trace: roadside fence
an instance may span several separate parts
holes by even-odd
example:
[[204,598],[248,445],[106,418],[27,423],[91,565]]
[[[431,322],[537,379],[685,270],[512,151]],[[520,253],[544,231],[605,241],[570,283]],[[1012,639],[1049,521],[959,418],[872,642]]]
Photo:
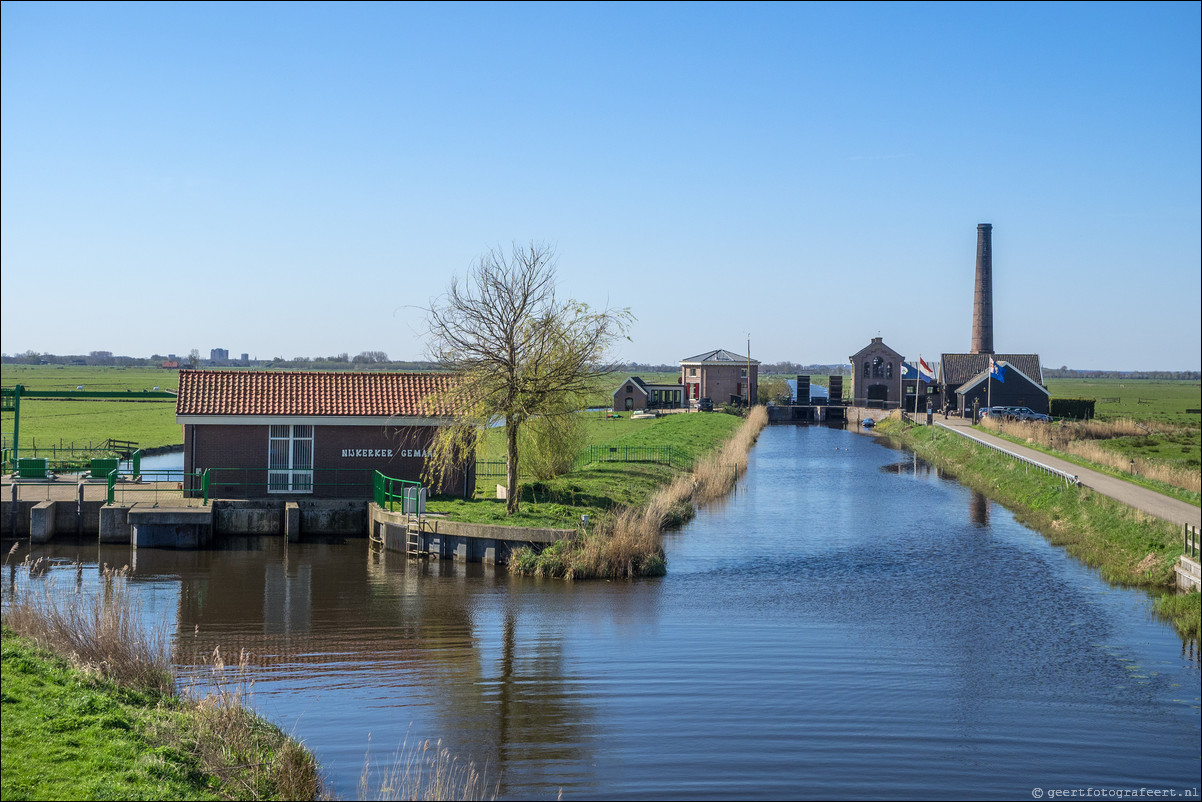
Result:
[[1063,479],[1068,486],[1076,486],[1080,484],[1079,477],[1036,461],[994,444],[981,439],[961,429],[937,422],[938,427],[966,438],[978,444],[1042,471]]

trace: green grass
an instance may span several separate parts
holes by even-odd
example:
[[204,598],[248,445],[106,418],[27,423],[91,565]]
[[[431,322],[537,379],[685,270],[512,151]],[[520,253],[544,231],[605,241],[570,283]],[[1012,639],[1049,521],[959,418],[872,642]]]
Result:
[[1202,408],[1202,383],[1194,380],[1072,379],[1047,379],[1046,382],[1052,398],[1095,398],[1095,417],[1100,420],[1127,418],[1138,420],[1153,420],[1197,427],[1200,419],[1198,414],[1189,415],[1185,410]]
[[[21,446],[23,455],[33,456],[35,446],[40,457],[43,449],[96,445],[110,438],[135,442],[143,449],[183,444],[182,429],[175,419],[175,404],[171,401],[66,400],[26,398],[21,403]],[[150,390],[157,386],[164,390],[175,390],[178,385],[178,371],[150,368],[3,365],[0,375],[0,384],[7,388],[20,384],[31,390],[74,390],[81,385],[88,391],[116,392]],[[0,417],[0,427],[6,445],[10,442],[14,427],[13,413],[6,411]]]
[[889,419],[878,426],[877,431],[892,438],[930,462],[951,472],[961,482],[1010,508],[1020,520],[1041,532],[1054,545],[1061,546],[1086,564],[1097,569],[1108,582],[1147,589],[1161,595],[1157,605],[1158,613],[1173,623],[1184,636],[1199,632],[1199,607],[1196,601],[1179,602],[1169,593],[1175,585],[1174,567],[1182,550],[1180,525],[1154,518],[1086,488],[1066,486],[1062,480],[1041,471],[1028,471],[1022,463],[977,445],[960,436],[935,427],[908,426]]
[[[478,482],[478,497],[472,500],[436,498],[428,504],[429,511],[443,513],[458,521],[532,527],[572,528],[579,524],[581,514],[594,516],[620,508],[642,505],[651,493],[683,471],[690,470],[698,457],[722,444],[739,428],[743,419],[732,415],[700,413],[667,415],[656,419],[634,420],[627,418],[608,420],[593,413],[585,413],[590,443],[635,446],[671,446],[673,457],[673,466],[639,463],[595,463],[546,482],[524,480],[520,483],[522,504],[517,515],[505,517],[504,502],[480,496],[492,496],[496,485],[504,480],[483,479]],[[498,429],[488,431],[480,448],[481,459],[503,459],[503,433]]]
[[3,714],[2,745],[5,767],[0,779],[3,799],[223,799],[185,753],[147,738],[155,719],[169,719],[179,714],[168,701],[151,693],[130,691],[89,677],[63,660],[41,650],[4,627],[2,647],[3,680],[2,703]]

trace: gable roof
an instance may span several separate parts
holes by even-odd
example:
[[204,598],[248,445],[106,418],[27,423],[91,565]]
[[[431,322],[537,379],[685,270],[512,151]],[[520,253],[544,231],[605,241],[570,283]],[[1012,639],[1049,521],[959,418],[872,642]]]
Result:
[[616,395],[624,390],[627,385],[632,384],[638,387],[644,394],[648,394],[652,390],[667,390],[684,389],[680,383],[673,383],[657,384],[649,383],[636,376],[628,376],[625,380],[618,385],[613,394]]
[[713,351],[703,353],[695,356],[680,360],[680,364],[709,363],[740,363],[745,364],[750,363],[756,365],[760,364],[758,360],[750,359],[745,355],[738,354],[722,349],[718,349]]
[[1033,383],[1042,386],[1044,383],[1038,354],[941,354],[941,380],[946,385],[958,385],[969,381],[988,368],[991,357],[1000,363],[1004,361],[1020,371]]
[[[1016,373],[1020,376],[1029,384],[1046,395],[1050,395],[1050,391],[1040,383],[1035,381],[1027,374],[1011,363],[998,359],[998,365],[1006,368],[1006,374]],[[966,394],[982,382],[986,381],[989,375],[988,364],[985,369],[957,388],[955,393]]]
[[900,362],[904,356],[884,343],[882,337],[874,337],[870,343],[849,357],[849,361],[854,362],[862,354],[869,352],[886,352],[896,356]]
[[186,370],[180,372],[176,415],[201,415],[421,417],[450,414],[445,408],[431,411],[424,408],[423,399],[452,385],[455,376],[443,373],[255,371],[218,370]]

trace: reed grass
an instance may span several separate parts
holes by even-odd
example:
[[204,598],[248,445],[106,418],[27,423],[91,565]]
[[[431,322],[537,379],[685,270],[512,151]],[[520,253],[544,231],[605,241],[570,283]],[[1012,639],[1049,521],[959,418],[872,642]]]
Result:
[[713,453],[695,459],[691,473],[677,475],[652,493],[642,505],[628,507],[601,517],[591,531],[582,532],[572,539],[560,541],[537,553],[527,547],[511,556],[510,569],[513,573],[570,579],[606,578],[623,579],[665,575],[666,567],[661,535],[666,529],[681,525],[695,514],[696,507],[726,495],[746,470],[749,450],[768,421],[766,407],[756,406],[733,435]]
[[[75,565],[76,587],[60,593],[41,559],[24,564],[31,577],[43,577],[36,589],[29,586],[11,592],[2,616],[5,629],[66,661],[73,671],[95,683],[113,700],[105,703],[128,711],[119,730],[134,729],[133,745],[125,751],[141,749],[148,776],[134,779],[152,788],[160,775],[184,776],[193,789],[191,795],[246,799],[316,799],[324,786],[316,760],[302,745],[245,707],[250,686],[245,680],[249,655],[242,653],[232,673],[218,650],[211,655],[212,689],[204,695],[178,689],[165,630],[143,627],[139,606],[129,590],[127,569],[103,568],[97,593],[83,591],[82,565]],[[68,760],[80,748],[68,724],[49,727],[51,745],[21,743],[22,754],[5,746],[5,761]],[[70,719],[72,712],[49,707],[38,716],[39,720]],[[103,777],[68,780],[98,788],[113,785]],[[129,793],[140,798],[160,798],[147,791],[130,788]],[[69,789],[58,792],[69,798],[87,794]]]
[[427,739],[411,744],[407,738],[394,754],[390,767],[381,771],[373,768],[370,753],[366,756],[359,783],[358,798],[364,800],[425,800],[431,802],[446,800],[464,800],[470,802],[495,799],[499,796],[499,781],[490,788],[487,778],[487,770],[480,770],[473,762],[464,760],[453,754],[440,740],[433,742]]
[[[79,590],[81,583],[76,583],[76,590],[64,595],[55,595],[53,582],[42,584],[40,592],[26,592],[14,597],[4,612],[4,622],[15,632],[33,640],[48,650],[63,656],[83,671],[124,686],[168,695],[174,691],[174,676],[169,645],[163,631],[148,632],[141,626],[138,605],[130,597],[126,576],[129,568],[113,569],[106,566],[102,569],[100,593],[88,597]],[[30,574],[36,576],[46,569],[40,558],[26,566]],[[76,565],[77,577],[82,571],[82,565]]]
[[1140,423],[1127,418],[1111,421],[1068,421],[1051,423],[1010,421],[987,418],[981,421],[982,427],[1019,441],[1047,451],[1063,453],[1118,472],[1136,475],[1194,493],[1202,493],[1202,473],[1193,467],[1159,460],[1121,454],[1101,446],[1100,442],[1122,437],[1157,435],[1174,435],[1183,431],[1184,427],[1158,422]]

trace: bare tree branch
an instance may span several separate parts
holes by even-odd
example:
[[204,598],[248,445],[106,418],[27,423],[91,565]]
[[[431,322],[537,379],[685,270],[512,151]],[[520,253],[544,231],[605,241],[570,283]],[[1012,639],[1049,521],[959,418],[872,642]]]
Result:
[[464,424],[441,429],[426,470],[431,479],[446,472],[469,444],[467,431],[494,424],[505,426],[507,458],[507,515],[517,511],[518,432],[533,417],[562,414],[569,398],[586,392],[594,376],[613,369],[603,361],[612,342],[623,336],[632,318],[628,309],[591,310],[586,304],[572,300],[560,301],[556,295],[556,256],[549,244],[531,243],[527,246],[513,245],[508,255],[496,248],[482,256],[462,281],[453,278],[447,292],[427,308],[430,359],[461,375],[463,379],[431,402],[458,410]]

